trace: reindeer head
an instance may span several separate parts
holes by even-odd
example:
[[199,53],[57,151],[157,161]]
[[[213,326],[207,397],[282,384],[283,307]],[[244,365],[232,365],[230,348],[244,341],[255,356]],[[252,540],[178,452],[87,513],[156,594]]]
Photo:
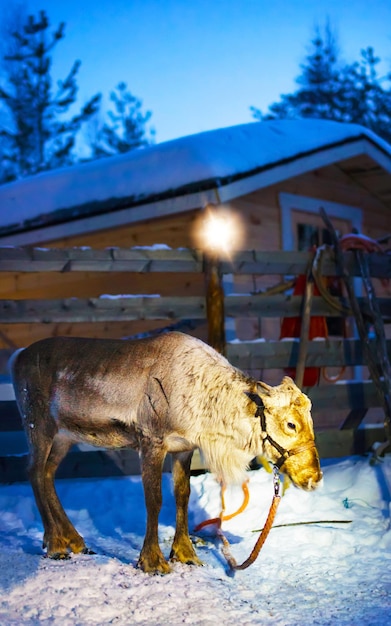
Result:
[[262,382],[257,382],[257,393],[247,395],[257,406],[256,417],[260,419],[264,446],[265,456],[279,468],[286,473],[295,485],[305,490],[312,490],[317,487],[322,477],[318,453],[315,446],[313,424],[310,411],[311,403],[308,397],[300,391],[291,378],[285,376],[280,385],[272,387]]

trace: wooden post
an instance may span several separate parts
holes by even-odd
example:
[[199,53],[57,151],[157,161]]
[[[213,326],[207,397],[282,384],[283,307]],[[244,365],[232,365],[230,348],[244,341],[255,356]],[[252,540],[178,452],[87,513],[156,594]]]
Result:
[[295,382],[298,387],[302,389],[308,348],[311,312],[314,289],[314,281],[311,270],[310,268],[307,272],[305,289],[303,297],[302,315],[298,359],[296,370]]
[[208,344],[225,356],[226,351],[225,328],[224,297],[224,292],[222,282],[221,266],[217,253],[204,253],[204,269],[206,285],[206,305],[208,328]]

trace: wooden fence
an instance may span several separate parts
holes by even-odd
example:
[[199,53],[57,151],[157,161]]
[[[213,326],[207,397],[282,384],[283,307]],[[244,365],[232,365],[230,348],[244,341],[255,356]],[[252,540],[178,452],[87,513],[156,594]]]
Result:
[[[26,323],[44,324],[48,322],[79,321],[85,322],[139,320],[162,320],[162,326],[179,319],[206,320],[206,297],[190,296],[165,297],[134,295],[130,297],[72,298],[49,300],[0,300],[0,329],[9,324]],[[204,272],[204,258],[200,252],[186,249],[163,249],[145,248],[96,250],[80,248],[65,249],[0,248],[0,272],[117,272],[140,273],[163,272]],[[318,411],[334,411],[336,407],[346,412],[346,417],[338,428],[325,428],[316,434],[322,458],[368,452],[375,441],[384,441],[385,435],[382,423],[363,428],[362,419],[368,409],[383,406],[372,380],[355,379],[305,389],[313,402],[315,429]],[[5,377],[0,392],[0,482],[8,482],[26,479],[26,444],[10,383]],[[295,340],[262,340],[227,343],[226,356],[236,366],[245,371],[262,371],[297,366],[299,342]],[[306,273],[312,257],[308,252],[276,252],[244,251],[236,254],[232,261],[222,261],[219,268],[222,274],[295,276]],[[59,470],[59,476],[91,476],[128,474],[138,472],[137,454],[128,450],[113,451],[93,450],[86,446],[78,446],[65,459]],[[233,318],[258,317],[263,319],[301,316],[302,298],[286,292],[272,295],[267,292],[227,295],[224,300],[225,316]],[[306,363],[308,367],[340,367],[365,365],[361,342],[353,337],[309,342]],[[391,279],[391,255],[369,254],[368,261],[371,277]],[[313,298],[311,315],[336,316],[341,314],[320,296]],[[335,276],[337,272],[332,252],[326,251],[322,265],[322,275]],[[344,253],[345,264],[351,276],[360,276],[354,253]],[[377,299],[384,320],[391,319],[391,297]],[[202,469],[202,462],[196,454],[192,469]],[[360,305],[365,312],[366,298],[359,298]],[[387,340],[387,351],[391,356],[391,340]]]

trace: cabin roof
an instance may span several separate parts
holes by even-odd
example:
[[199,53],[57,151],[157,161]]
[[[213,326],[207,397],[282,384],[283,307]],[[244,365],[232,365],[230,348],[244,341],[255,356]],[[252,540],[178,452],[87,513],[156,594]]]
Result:
[[[294,176],[339,161],[350,163],[359,155],[365,155],[383,171],[388,177],[391,173],[391,146],[371,131],[359,125],[320,120],[305,119],[256,122],[196,134],[114,156],[51,171],[0,186],[0,243],[27,243],[17,234],[35,231],[35,243],[40,240],[40,233],[47,232],[42,240],[55,237],[62,225],[61,236],[118,225],[200,207],[210,202],[228,202],[234,198]],[[387,184],[387,202],[391,185]]]

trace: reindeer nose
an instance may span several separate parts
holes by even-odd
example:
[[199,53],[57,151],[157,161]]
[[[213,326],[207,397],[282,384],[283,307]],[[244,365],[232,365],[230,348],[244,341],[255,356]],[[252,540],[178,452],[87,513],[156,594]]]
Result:
[[316,475],[312,474],[307,483],[306,490],[311,491],[317,489],[323,478],[323,474],[321,470],[319,470],[316,474]]
[[312,478],[308,481],[306,490],[307,489],[308,491],[312,491],[316,489],[319,485],[320,480],[318,481],[314,481]]
[[295,483],[300,487],[306,491],[312,491],[318,488],[322,480],[323,474],[320,469],[309,469],[304,472],[300,475],[300,479]]

